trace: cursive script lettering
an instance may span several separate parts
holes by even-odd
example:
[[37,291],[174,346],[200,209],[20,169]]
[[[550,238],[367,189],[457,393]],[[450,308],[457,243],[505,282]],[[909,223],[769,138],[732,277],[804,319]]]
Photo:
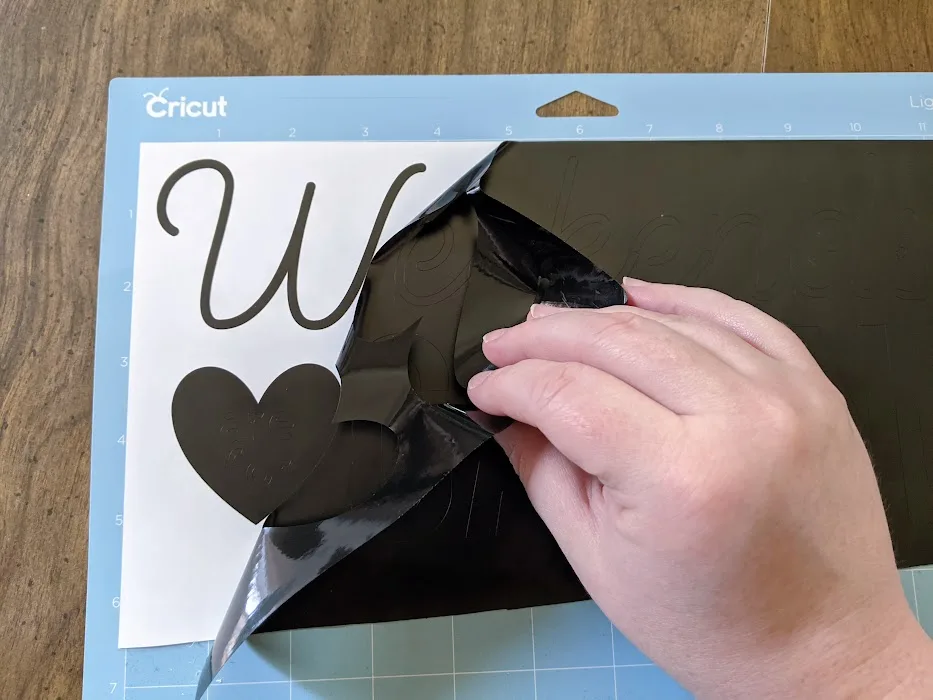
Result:
[[408,166],[396,177],[384,198],[354,277],[341,301],[331,313],[320,319],[308,319],[301,311],[297,291],[297,274],[302,243],[315,189],[313,181],[306,184],[293,232],[279,265],[268,285],[256,301],[244,312],[230,318],[216,318],[211,309],[211,291],[221,246],[227,228],[234,192],[234,176],[223,162],[211,159],[202,159],[185,164],[170,175],[162,186],[157,201],[157,214],[160,225],[169,235],[176,236],[180,230],[169,219],[167,205],[171,192],[181,179],[193,172],[204,169],[215,170],[224,179],[224,191],[213,239],[208,255],[201,287],[200,308],[203,321],[212,328],[221,330],[238,327],[253,319],[264,309],[280,288],[286,282],[289,311],[297,324],[309,330],[320,330],[333,325],[347,312],[361,288],[390,211],[404,184],[413,176],[426,170],[426,166],[420,163]]

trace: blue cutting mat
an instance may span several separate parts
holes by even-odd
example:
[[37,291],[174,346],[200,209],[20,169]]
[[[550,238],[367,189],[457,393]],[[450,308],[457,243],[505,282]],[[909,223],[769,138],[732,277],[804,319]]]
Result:
[[[127,651],[117,649],[126,407],[139,144],[146,142],[345,140],[722,139],[852,138],[923,139],[933,132],[933,74],[791,75],[620,75],[143,79],[118,79],[111,84],[99,281],[93,427],[89,559],[84,694],[85,699],[179,700],[193,697],[197,678],[208,651],[207,644]],[[237,653],[208,692],[211,700],[551,700],[649,698],[664,700],[689,696],[622,637],[591,602],[396,623],[259,635]],[[535,107],[577,89],[619,106],[618,118],[536,118]],[[928,632],[933,633],[933,566],[901,573],[906,597]],[[202,107],[169,113],[165,105],[183,94],[189,104],[225,100],[213,117],[198,115]]]

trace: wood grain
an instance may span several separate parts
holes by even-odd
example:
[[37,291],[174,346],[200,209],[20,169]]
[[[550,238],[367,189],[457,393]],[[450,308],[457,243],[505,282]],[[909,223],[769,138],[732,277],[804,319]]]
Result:
[[[354,0],[309,1],[217,0],[203,4],[181,0],[0,0],[0,201],[0,613],[0,630],[6,651],[0,670],[0,698],[65,700],[80,697],[84,609],[94,315],[107,81],[118,75],[204,75],[672,71],[758,71],[763,63],[768,0],[545,0],[534,4],[515,0]],[[886,1],[774,0],[768,69],[930,68],[930,11],[918,0],[900,0],[910,10],[899,14]],[[799,17],[815,18],[810,28]]]
[[927,0],[773,0],[765,69],[776,72],[833,71],[933,71],[933,4]]

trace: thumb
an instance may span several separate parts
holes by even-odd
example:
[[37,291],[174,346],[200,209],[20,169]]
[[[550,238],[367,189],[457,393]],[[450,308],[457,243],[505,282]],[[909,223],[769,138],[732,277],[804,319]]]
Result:
[[591,489],[597,485],[595,478],[582,470],[555,448],[539,430],[523,423],[515,423],[496,435],[495,439],[504,450],[520,479],[533,506],[552,534],[573,568],[586,567],[594,556],[593,545],[595,538],[596,523],[590,505]]

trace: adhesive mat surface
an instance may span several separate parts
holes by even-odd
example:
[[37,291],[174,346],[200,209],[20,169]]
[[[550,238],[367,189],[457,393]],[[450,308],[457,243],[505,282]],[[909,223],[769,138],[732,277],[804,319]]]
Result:
[[[933,169],[925,141],[933,80],[929,75],[776,76],[575,76],[415,78],[120,80],[111,88],[96,361],[85,698],[191,698],[208,649],[208,643],[130,650],[117,649],[127,377],[139,144],[164,142],[433,141],[577,140],[562,144],[516,144],[506,151],[484,185],[489,194],[567,241],[610,273],[713,286],[760,306],[793,326],[854,403],[854,413],[873,451],[901,563],[928,562],[933,551],[930,461],[929,355],[933,285],[923,271],[933,254],[933,209],[922,195],[933,186]],[[237,652],[208,691],[212,698],[408,698],[673,698],[687,695],[621,636],[590,601],[562,605],[259,634]],[[484,551],[501,526],[501,504],[509,484],[495,484],[477,464],[452,475],[443,518],[445,532],[463,529],[462,560],[448,562],[450,572]],[[362,621],[458,612],[424,601],[388,614],[353,603],[353,577],[342,581],[338,566],[317,591],[328,610],[352,609]],[[619,118],[539,120],[534,107],[577,88],[620,106]],[[902,571],[905,594],[923,624],[933,633],[933,568]],[[615,204],[589,198],[608,177],[621,189]],[[376,554],[370,587],[394,586]],[[291,608],[303,624],[331,624],[340,614],[300,617],[301,606]],[[177,94],[199,104],[200,118],[168,98]],[[582,139],[620,139],[646,142],[597,144]],[[838,352],[843,347],[860,347],[858,356]],[[648,141],[710,141],[714,143],[652,143]]]

